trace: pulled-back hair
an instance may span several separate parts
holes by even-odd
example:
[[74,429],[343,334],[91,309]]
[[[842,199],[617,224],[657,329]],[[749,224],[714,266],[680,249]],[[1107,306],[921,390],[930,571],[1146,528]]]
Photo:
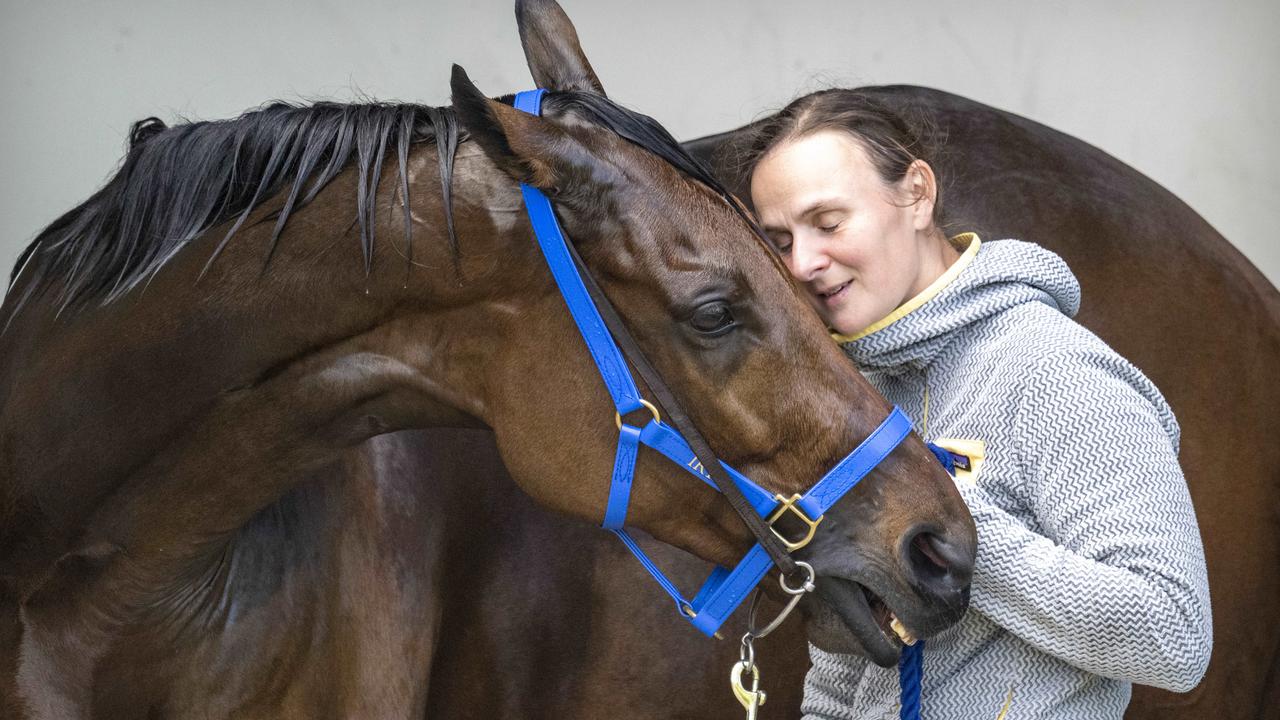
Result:
[[[879,101],[855,89],[828,89],[809,94],[792,101],[780,112],[753,127],[742,157],[742,166],[748,178],[754,173],[757,164],[771,150],[784,142],[805,137],[824,130],[843,131],[860,144],[883,182],[890,186],[901,181],[914,160],[923,160],[933,166],[923,141],[901,116]],[[932,214],[935,226],[942,227],[941,181]]]

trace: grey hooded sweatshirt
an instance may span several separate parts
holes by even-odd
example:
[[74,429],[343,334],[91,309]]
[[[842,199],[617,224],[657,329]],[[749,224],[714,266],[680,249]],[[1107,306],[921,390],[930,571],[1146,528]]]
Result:
[[[1195,686],[1206,670],[1212,643],[1210,600],[1202,544],[1186,483],[1177,461],[1179,431],[1172,412],[1154,385],[1137,369],[1072,319],[1080,302],[1079,284],[1060,257],[1033,244],[1012,240],[983,243],[970,234],[967,252],[929,289],[843,347],[876,388],[908,414],[925,439],[973,457],[973,471],[958,473],[956,482],[976,522],[979,543],[969,611],[957,625],[927,641],[924,654],[922,705],[925,720],[1121,719],[1135,682],[1183,692]],[[811,646],[813,666],[806,680],[803,708],[806,718],[898,718],[899,685],[896,669],[880,668],[862,657],[830,654]]]

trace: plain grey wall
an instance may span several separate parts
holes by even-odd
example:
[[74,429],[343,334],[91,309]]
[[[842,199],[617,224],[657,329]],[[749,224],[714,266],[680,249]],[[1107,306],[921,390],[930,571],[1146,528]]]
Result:
[[[1264,0],[1231,3],[1181,0],[1038,2],[1023,0],[960,2],[767,1],[563,0],[592,62],[612,97],[658,118],[683,139],[734,128],[784,103],[800,91],[828,85],[911,83],[949,90],[1040,121],[1093,143],[1156,179],[1189,203],[1280,285],[1280,245],[1271,234],[1280,214],[1275,169],[1280,156],[1280,1]],[[5,122],[0,131],[0,261],[6,274],[20,251],[44,225],[94,191],[117,166],[130,122],[152,114],[167,120],[225,118],[269,100],[352,99],[364,96],[446,104],[450,63],[462,64],[482,90],[495,95],[529,87],[510,2],[479,0],[473,3],[396,0],[345,2],[142,0],[1,0],[0,49]]]

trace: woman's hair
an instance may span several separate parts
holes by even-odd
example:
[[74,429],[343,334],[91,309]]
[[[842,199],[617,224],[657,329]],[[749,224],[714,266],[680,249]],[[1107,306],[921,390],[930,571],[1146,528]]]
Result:
[[[780,112],[755,126],[746,144],[741,165],[748,179],[754,172],[756,165],[771,150],[785,141],[794,140],[825,130],[836,130],[845,132],[861,145],[881,179],[887,186],[900,182],[915,159],[929,162],[925,146],[920,137],[899,115],[880,102],[857,90],[845,89],[828,89],[805,95],[791,102]],[[932,216],[936,226],[942,227],[941,183],[939,180]]]

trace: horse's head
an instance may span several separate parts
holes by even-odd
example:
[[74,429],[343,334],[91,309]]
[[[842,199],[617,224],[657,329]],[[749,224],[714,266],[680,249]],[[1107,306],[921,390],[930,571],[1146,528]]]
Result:
[[[854,370],[795,288],[781,262],[738,209],[697,175],[675,142],[653,122],[610,103],[578,44],[572,25],[553,1],[517,3],[521,35],[533,77],[549,92],[540,118],[487,98],[455,67],[452,91],[460,122],[493,165],[512,180],[529,183],[550,195],[562,226],[648,356],[688,409],[690,417],[725,461],[772,491],[787,495],[805,490],[874,429],[891,409]],[[881,665],[896,662],[900,646],[889,627],[891,611],[916,635],[932,634],[958,618],[966,606],[975,544],[974,525],[950,479],[914,435],[829,512],[802,556],[817,569],[819,602],[809,602],[817,642],[828,649],[866,652]],[[617,438],[612,405],[548,271],[526,266],[510,268],[505,275],[524,286],[501,288],[501,312],[520,317],[512,334],[476,367],[483,398],[473,406],[496,433],[507,466],[524,489],[547,506],[599,523],[605,510]],[[641,452],[627,523],[712,561],[731,565],[751,539],[723,497],[655,454]],[[519,265],[538,262],[528,224],[499,202],[490,227],[504,229]]]

